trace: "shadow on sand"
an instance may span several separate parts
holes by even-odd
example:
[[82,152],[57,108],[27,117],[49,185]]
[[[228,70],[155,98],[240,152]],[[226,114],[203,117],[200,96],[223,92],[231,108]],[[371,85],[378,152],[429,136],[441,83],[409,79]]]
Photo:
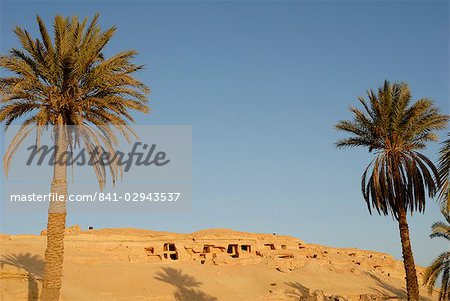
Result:
[[37,255],[32,255],[29,253],[21,253],[15,254],[3,255],[0,259],[0,265],[2,266],[6,264],[10,265],[26,270],[30,274],[28,278],[28,301],[38,300],[39,296],[38,283],[37,281],[41,279],[43,275],[44,261]]
[[304,300],[310,296],[310,289],[302,285],[298,282],[287,282],[285,283],[289,288],[285,293],[286,296],[298,300]]
[[[381,295],[379,296],[383,296],[386,300],[400,298],[406,300],[407,298],[407,294],[406,290],[402,289],[399,289],[394,287],[385,281],[374,275],[369,273],[366,274],[375,280],[377,284],[377,288],[371,288],[375,293]],[[432,301],[432,299],[430,298],[425,297],[421,296],[419,301]],[[422,288],[421,293],[423,293],[423,289]]]
[[198,289],[202,284],[202,283],[196,280],[193,276],[185,274],[180,270],[175,269],[167,267],[163,267],[162,271],[158,272],[154,278],[160,281],[165,282],[177,288],[174,294],[175,300],[180,301],[217,301],[217,298],[208,295]]

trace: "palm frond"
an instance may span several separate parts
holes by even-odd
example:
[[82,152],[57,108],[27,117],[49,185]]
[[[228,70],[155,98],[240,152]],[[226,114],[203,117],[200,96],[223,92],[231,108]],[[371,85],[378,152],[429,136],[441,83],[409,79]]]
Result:
[[[429,294],[432,294],[437,283],[437,281],[441,276],[441,288],[439,294],[439,301],[445,301],[449,300],[450,296],[450,252],[444,252],[439,256],[438,256],[426,270],[424,276],[424,284],[427,285]],[[432,227],[432,234],[430,235],[432,238],[437,237],[444,238],[450,241],[450,214],[444,210],[441,211],[446,220],[446,223],[442,222],[436,222]]]
[[[97,13],[89,23],[86,17],[82,22],[76,17],[55,16],[53,23],[53,38],[49,33],[43,20],[37,16],[40,37],[34,39],[27,30],[17,27],[13,29],[21,45],[21,49],[12,49],[9,54],[0,56],[0,67],[8,75],[0,78],[0,122],[4,122],[6,128],[17,120],[26,120],[22,128],[11,143],[4,159],[5,170],[8,170],[12,157],[24,139],[34,131],[36,132],[36,141],[39,141],[44,127],[51,125],[73,125],[78,133],[72,132],[68,137],[71,149],[83,142],[88,151],[94,152],[96,148],[113,152],[118,142],[116,134],[122,135],[128,140],[137,134],[128,126],[128,122],[134,122],[132,111],[148,113],[148,98],[149,88],[135,77],[135,73],[141,70],[143,66],[134,64],[133,60],[138,53],[134,50],[123,51],[107,59],[102,52],[116,31],[114,26],[103,31],[98,24],[99,15]],[[94,166],[101,188],[106,180],[107,170],[99,166]],[[108,171],[114,183],[121,172],[113,162]]]

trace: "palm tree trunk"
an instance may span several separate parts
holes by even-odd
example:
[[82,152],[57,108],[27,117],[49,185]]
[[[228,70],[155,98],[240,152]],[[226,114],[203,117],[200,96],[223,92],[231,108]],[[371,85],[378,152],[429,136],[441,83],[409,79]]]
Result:
[[410,240],[409,229],[407,221],[407,214],[405,209],[400,208],[397,219],[399,224],[400,235],[401,239],[403,259],[406,277],[406,283],[408,299],[410,301],[419,301],[419,288],[418,281],[414,259]]
[[[47,229],[47,247],[45,253],[45,260],[43,286],[41,297],[41,301],[58,301],[62,284],[63,261],[64,255],[64,238],[66,223],[66,217],[67,211],[66,206],[66,202],[51,201],[49,207]],[[51,192],[58,196],[64,196],[65,201],[67,197],[67,165],[60,162],[56,161],[54,168],[53,180],[51,186]],[[62,157],[60,155],[67,151],[67,141],[64,135],[58,135],[55,160]]]

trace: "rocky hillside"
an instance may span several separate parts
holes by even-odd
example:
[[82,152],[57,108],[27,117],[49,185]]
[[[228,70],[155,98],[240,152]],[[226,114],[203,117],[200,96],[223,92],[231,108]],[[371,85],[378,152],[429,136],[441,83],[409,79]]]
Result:
[[[181,234],[132,229],[107,229],[82,231],[78,226],[67,228],[65,246],[66,254],[62,300],[175,300],[179,301],[248,300],[262,301],[293,300],[323,301],[328,300],[381,300],[405,298],[403,264],[389,255],[377,252],[346,248],[333,248],[306,243],[293,237],[279,235],[247,233],[223,229],[211,229],[188,234]],[[40,236],[28,235],[0,235],[0,282],[0,300],[36,300],[41,288],[45,235],[44,231]],[[428,296],[422,288],[423,300],[435,300],[436,294]],[[419,278],[423,276],[423,269],[418,267]]]

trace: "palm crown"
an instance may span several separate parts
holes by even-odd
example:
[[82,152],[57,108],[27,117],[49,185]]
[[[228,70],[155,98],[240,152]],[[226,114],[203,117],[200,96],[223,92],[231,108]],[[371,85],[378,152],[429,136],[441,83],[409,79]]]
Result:
[[[39,141],[43,127],[50,125],[73,125],[75,129],[67,133],[68,147],[72,148],[81,143],[92,153],[97,146],[112,152],[117,141],[117,132],[128,138],[133,132],[126,124],[134,121],[129,111],[134,110],[142,112],[148,112],[146,93],[150,92],[146,85],[133,77],[133,73],[143,68],[130,62],[136,54],[134,50],[121,52],[109,58],[105,58],[102,51],[117,29],[112,27],[102,32],[97,23],[98,15],[95,15],[88,26],[86,18],[80,23],[77,17],[67,18],[56,16],[54,20],[54,40],[51,39],[43,21],[37,17],[41,37],[34,40],[26,30],[16,27],[14,31],[24,50],[13,48],[7,56],[0,56],[0,67],[10,72],[10,76],[0,78],[0,93],[1,98],[0,121],[5,123],[6,129],[15,120],[20,118],[22,126],[6,152],[4,162],[5,169],[7,173],[14,152],[34,128],[37,132],[37,140]],[[106,174],[104,165],[94,166],[101,187],[105,180]],[[117,167],[112,164],[110,170],[114,181],[117,176]]]
[[368,101],[361,97],[358,98],[363,108],[362,110],[352,107],[351,110],[354,114],[354,119],[350,121],[341,121],[335,126],[339,130],[349,132],[353,136],[337,141],[337,147],[346,147],[363,146],[368,148],[370,152],[375,152],[376,156],[366,169],[362,178],[362,188],[364,197],[370,212],[373,207],[381,214],[392,214],[397,217],[399,208],[403,210],[423,211],[425,207],[426,189],[431,196],[436,192],[437,186],[435,180],[439,181],[438,171],[432,162],[425,156],[417,151],[425,148],[427,141],[434,141],[438,139],[436,131],[445,128],[448,117],[440,114],[438,110],[430,99],[420,99],[411,105],[411,93],[406,83],[390,83],[386,80],[384,85],[376,91],[368,90]]

